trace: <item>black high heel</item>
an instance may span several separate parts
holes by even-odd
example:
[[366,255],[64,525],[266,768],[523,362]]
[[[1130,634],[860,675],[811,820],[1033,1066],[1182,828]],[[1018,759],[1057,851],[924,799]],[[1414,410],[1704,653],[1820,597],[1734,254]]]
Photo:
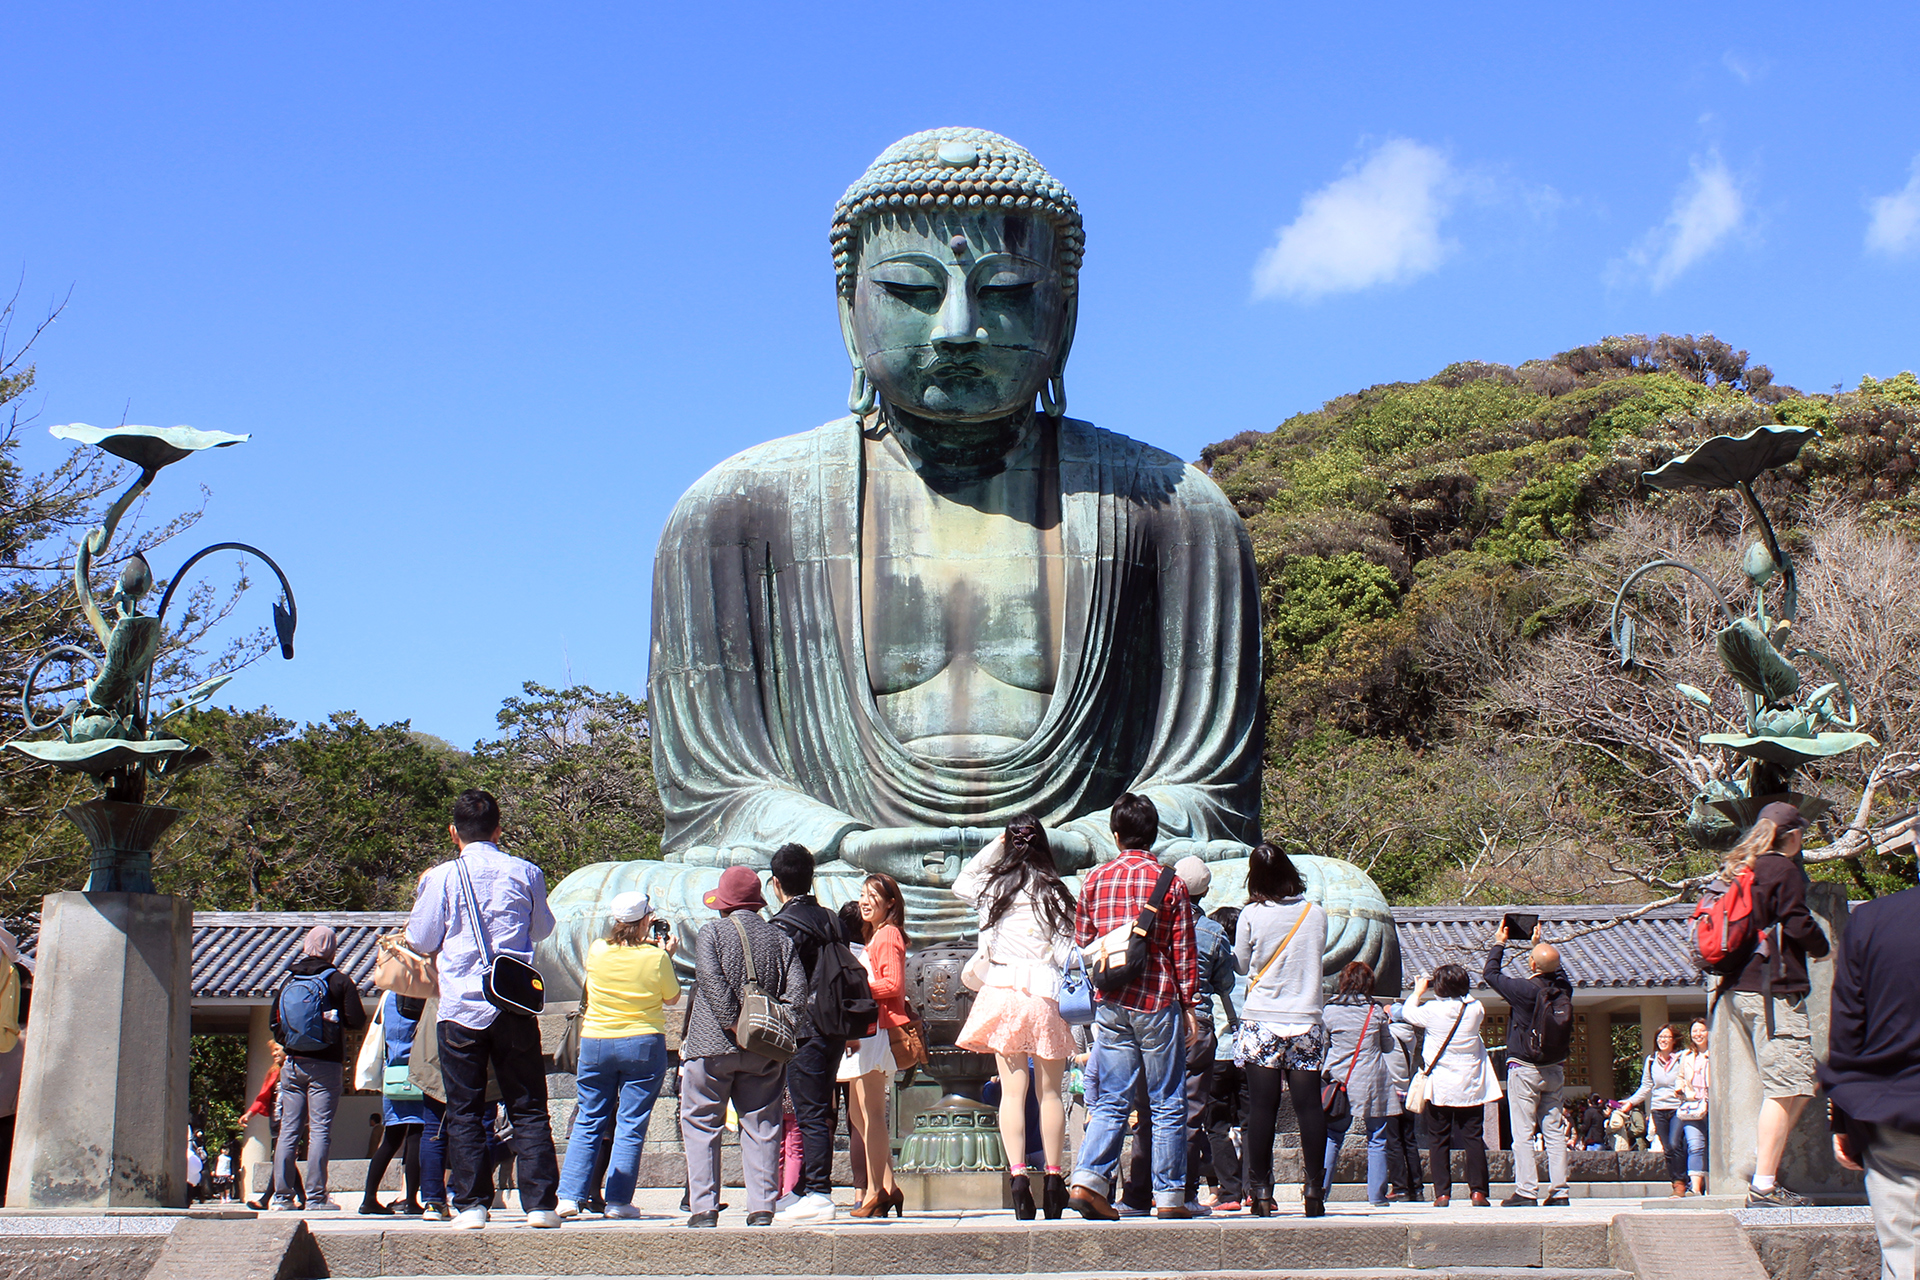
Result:
[[1248,1202],[1251,1214],[1256,1217],[1271,1217],[1277,1212],[1277,1204],[1269,1188],[1255,1188]]
[[1067,1205],[1069,1194],[1063,1174],[1057,1173],[1048,1173],[1044,1175],[1042,1207],[1045,1218],[1052,1220],[1060,1219]]
[[1036,1207],[1030,1192],[1029,1177],[1023,1173],[1010,1176],[1011,1197],[1016,1220],[1025,1221],[1033,1220],[1036,1215]]

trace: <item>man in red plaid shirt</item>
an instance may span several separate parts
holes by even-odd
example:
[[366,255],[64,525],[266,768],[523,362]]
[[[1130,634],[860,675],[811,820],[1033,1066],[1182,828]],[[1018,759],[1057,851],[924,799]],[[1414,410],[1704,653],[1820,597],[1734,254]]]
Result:
[[[1198,968],[1193,906],[1179,877],[1170,875],[1165,902],[1149,935],[1145,970],[1116,994],[1102,993],[1096,1011],[1094,1052],[1098,1057],[1099,1097],[1094,1100],[1074,1171],[1069,1205],[1090,1220],[1114,1220],[1120,1216],[1110,1203],[1120,1152],[1137,1088],[1144,1078],[1153,1125],[1152,1158],[1154,1198],[1158,1218],[1185,1218],[1186,1110],[1184,1083],[1187,1045],[1197,1032],[1193,1011],[1197,998]],[[1112,829],[1121,854],[1085,875],[1076,917],[1075,942],[1083,947],[1113,930],[1133,923],[1152,895],[1164,872],[1149,850],[1159,830],[1157,810],[1149,798],[1129,793],[1120,797],[1111,810]]]

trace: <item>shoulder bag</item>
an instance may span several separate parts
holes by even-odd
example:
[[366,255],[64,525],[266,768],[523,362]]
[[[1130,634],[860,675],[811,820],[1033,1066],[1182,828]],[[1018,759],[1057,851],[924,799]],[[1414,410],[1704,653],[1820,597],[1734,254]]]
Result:
[[1409,1082],[1403,1109],[1415,1114],[1423,1113],[1429,1106],[1430,1074],[1444,1056],[1460,1026],[1467,1005],[1463,999],[1460,1010],[1452,1027],[1432,1060],[1424,1063]]
[[796,1050],[796,1032],[794,1016],[787,1004],[766,995],[759,982],[747,932],[736,914],[729,913],[727,917],[739,935],[745,960],[746,975],[739,1002],[740,1011],[732,1031],[737,1047],[743,1052],[754,1053],[779,1063],[790,1061]]
[[382,997],[366,1027],[354,1068],[352,1087],[360,1091],[382,1090],[385,1059],[384,1015],[386,1000]]
[[496,954],[483,924],[467,865],[457,857],[455,861],[461,880],[465,903],[482,959],[482,988],[486,999],[502,1012],[535,1016],[543,1011],[545,1002],[544,983],[537,969],[513,956]]
[[377,938],[377,955],[372,981],[376,988],[414,999],[425,999],[439,995],[437,967],[433,956],[423,956],[406,944],[404,929]]
[[1321,1094],[1323,1114],[1330,1123],[1342,1123],[1350,1120],[1351,1112],[1349,1086],[1361,1049],[1365,1046],[1374,1006],[1370,1000],[1344,1079],[1337,1084],[1329,1080],[1323,1083]]
[[1116,927],[1101,935],[1083,949],[1094,985],[1104,992],[1118,993],[1148,971],[1150,936],[1169,895],[1174,878],[1174,870],[1169,867],[1162,870],[1151,893],[1133,921]]
[[581,998],[576,1008],[565,1015],[565,1026],[559,1043],[553,1055],[553,1071],[564,1074],[577,1074],[584,1020],[588,1004],[587,992],[583,983]]

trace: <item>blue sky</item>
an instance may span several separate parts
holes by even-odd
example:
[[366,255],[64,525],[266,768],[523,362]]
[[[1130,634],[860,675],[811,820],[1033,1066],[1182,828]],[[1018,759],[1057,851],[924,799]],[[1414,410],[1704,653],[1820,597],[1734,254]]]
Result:
[[[230,686],[233,701],[310,719],[344,708],[471,743],[523,679],[644,691],[652,552],[666,511],[688,483],[731,452],[843,413],[848,370],[835,323],[827,229],[834,198],[894,138],[940,124],[991,127],[1027,145],[1078,197],[1089,230],[1079,332],[1066,382],[1073,414],[1195,457],[1204,445],[1377,382],[1424,377],[1458,358],[1516,362],[1618,332],[1716,332],[1805,390],[1914,368],[1920,272],[1920,11],[1911,6],[1686,5],[1618,12],[1525,5],[1032,5],[1010,8],[698,5],[16,6],[9,15],[0,268],[21,274],[28,319],[71,290],[69,307],[41,342],[28,463],[48,464],[66,450],[37,427],[60,422],[185,424],[255,437],[165,472],[155,510],[213,491],[197,540],[155,558],[163,574],[200,543],[239,537],[274,552],[294,578],[303,614],[298,659],[259,665]],[[265,622],[265,590],[244,611]]]

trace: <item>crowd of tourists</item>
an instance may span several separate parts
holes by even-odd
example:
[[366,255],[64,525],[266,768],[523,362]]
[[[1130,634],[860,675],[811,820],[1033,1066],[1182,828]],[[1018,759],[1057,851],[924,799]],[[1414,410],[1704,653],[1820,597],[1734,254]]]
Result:
[[[1263,842],[1248,854],[1246,904],[1203,912],[1212,868],[1194,857],[1164,868],[1150,851],[1160,819],[1150,798],[1123,795],[1109,815],[1119,855],[1085,873],[1077,900],[1057,868],[1043,824],[1025,814],[964,865],[953,892],[978,913],[979,947],[962,978],[976,993],[957,1045],[996,1059],[998,1115],[1016,1218],[1187,1218],[1219,1212],[1279,1213],[1274,1150],[1284,1116],[1298,1135],[1301,1213],[1324,1215],[1338,1155],[1350,1134],[1361,1141],[1370,1205],[1453,1200],[1452,1152],[1461,1152],[1469,1203],[1490,1208],[1488,1109],[1504,1097],[1514,1157],[1511,1207],[1566,1203],[1570,1151],[1595,1146],[1641,1107],[1678,1196],[1703,1193],[1710,1078],[1707,1022],[1660,1030],[1631,1097],[1569,1105],[1563,1077],[1574,1018],[1559,951],[1534,926],[1523,975],[1507,972],[1508,924],[1502,923],[1479,977],[1508,1004],[1504,1082],[1482,1034],[1486,1011],[1458,963],[1418,976],[1404,1002],[1363,962],[1348,963],[1325,995],[1326,916],[1285,851]],[[675,932],[638,892],[613,898],[608,933],[588,947],[573,1066],[579,1090],[563,1167],[554,1156],[539,1023],[510,993],[554,922],[539,869],[499,848],[500,811],[489,794],[461,795],[450,830],[460,855],[422,876],[404,940],[437,963],[437,996],[380,995],[373,1016],[333,962],[332,931],[312,928],[273,1008],[274,1067],[248,1114],[265,1114],[276,1137],[270,1207],[327,1210],[330,1121],[344,1086],[344,1031],[369,1026],[356,1082],[382,1091],[383,1138],[372,1154],[361,1213],[418,1213],[472,1229],[487,1224],[498,1170],[510,1160],[528,1225],[550,1228],[584,1212],[631,1219],[650,1114],[668,1083],[667,1010],[681,1001]],[[723,1133],[738,1127],[748,1226],[832,1222],[834,1130],[844,1097],[859,1219],[905,1215],[886,1119],[895,1076],[926,1061],[925,1031],[905,1001],[908,924],[900,885],[876,873],[839,913],[813,899],[814,854],[792,844],[775,854],[767,881],[744,865],[722,871],[697,934],[676,1067],[688,1227],[718,1225]],[[1837,1157],[1866,1167],[1888,1203],[1920,1182],[1920,1151],[1873,1037],[1920,1036],[1920,1018],[1879,1014],[1908,991],[1880,969],[1871,947],[1910,946],[1870,903],[1852,929],[1836,986],[1832,1060],[1815,1065],[1806,1015],[1807,957],[1826,954],[1794,857],[1805,822],[1789,805],[1768,805],[1726,866],[1752,887],[1752,924],[1772,940],[1730,971],[1717,996],[1753,1048],[1763,1084],[1750,1205],[1801,1204],[1777,1179],[1787,1136],[1823,1072],[1834,1100]],[[405,1199],[389,1206],[375,1192],[395,1158],[405,1167]],[[1069,1099],[1085,1103],[1086,1125],[1071,1164],[1066,1160]]]

